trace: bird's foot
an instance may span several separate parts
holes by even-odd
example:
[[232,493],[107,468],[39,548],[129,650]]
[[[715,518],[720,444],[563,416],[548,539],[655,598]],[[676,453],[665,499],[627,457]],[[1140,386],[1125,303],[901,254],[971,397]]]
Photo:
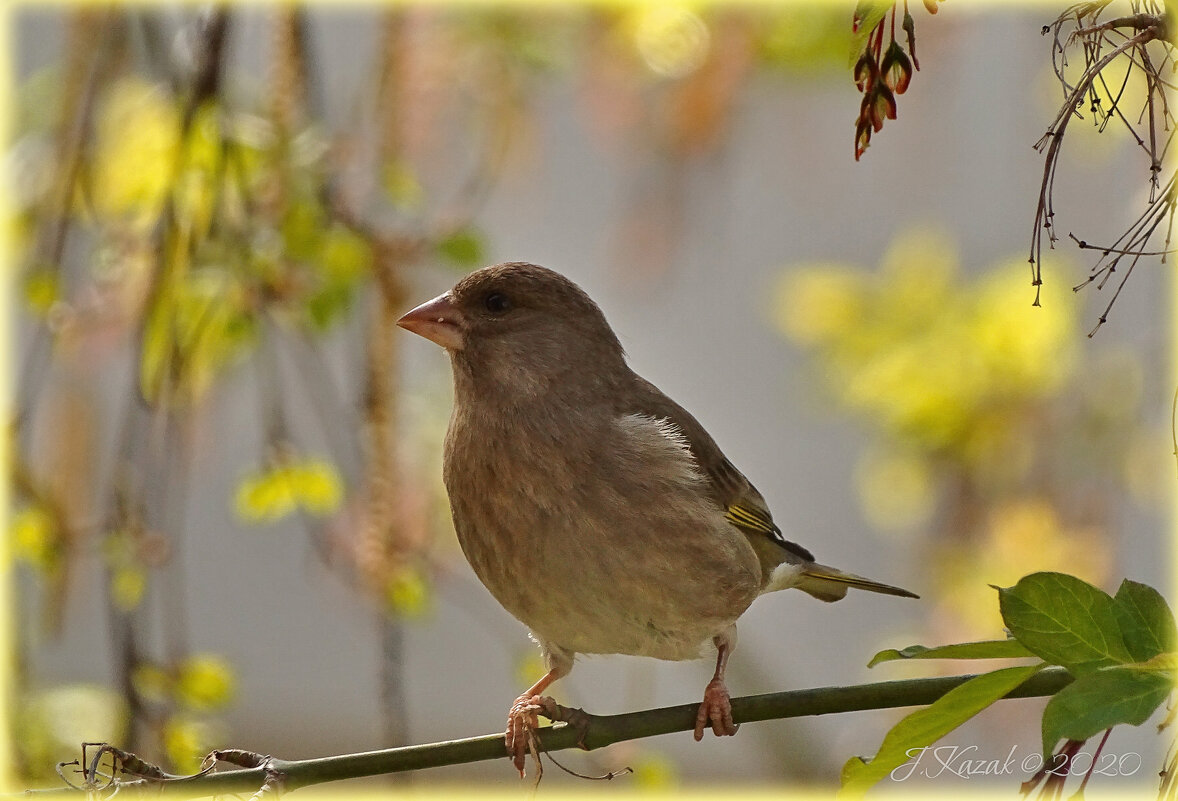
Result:
[[556,704],[551,698],[535,695],[524,694],[517,698],[509,711],[505,736],[505,742],[508,754],[522,779],[525,775],[525,760],[529,751],[536,757],[537,749],[535,734],[538,723],[537,713],[542,710],[545,702]]
[[582,709],[565,707],[558,704],[551,697],[525,694],[518,698],[509,711],[505,739],[507,751],[522,779],[525,774],[526,757],[529,752],[538,759],[538,741],[535,736],[539,724],[537,715],[542,715],[554,722],[563,722],[577,730],[577,746],[586,749],[585,738],[588,732],[591,716]]
[[702,740],[705,728],[710,725],[716,736],[734,736],[739,726],[733,722],[730,697],[723,680],[719,678],[713,678],[706,687],[703,700],[697,713],[694,737],[696,741]]

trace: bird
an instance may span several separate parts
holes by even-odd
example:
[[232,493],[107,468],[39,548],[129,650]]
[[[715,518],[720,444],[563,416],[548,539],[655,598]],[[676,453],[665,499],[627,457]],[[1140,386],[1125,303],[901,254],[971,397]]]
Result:
[[570,673],[577,654],[629,654],[674,661],[702,658],[711,644],[716,650],[715,670],[696,714],[694,736],[698,742],[709,726],[717,737],[736,734],[724,671],[736,644],[736,621],[755,599],[765,593],[794,587],[824,602],[840,600],[852,588],[917,599],[915,593],[818,563],[808,549],[785,538],[762,495],[725,455],[696,418],[629,367],[623,347],[597,304],[576,284],[556,271],[525,262],[507,262],[474,270],[446,292],[404,314],[396,324],[445,348],[452,366],[454,401],[443,447],[443,477],[458,541],[476,576],[504,608],[527,627],[541,650],[546,673],[511,705],[504,737],[508,753],[522,778],[529,741],[549,685]]

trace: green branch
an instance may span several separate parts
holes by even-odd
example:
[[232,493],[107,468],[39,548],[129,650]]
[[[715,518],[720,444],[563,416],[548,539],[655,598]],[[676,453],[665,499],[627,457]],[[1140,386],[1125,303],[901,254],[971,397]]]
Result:
[[[506,758],[503,735],[498,733],[452,741],[303,760],[267,759],[264,766],[163,780],[138,779],[124,784],[159,784],[187,797],[257,790],[268,782],[287,791],[326,782],[479,761]],[[828,687],[741,697],[732,700],[733,718],[738,723],[930,704],[974,676],[957,676],[893,681],[846,687]],[[694,729],[697,703],[605,716],[590,715],[584,746],[590,751],[616,742]],[[1052,695],[1073,680],[1063,668],[1051,668],[1040,672],[1004,697],[1024,698]],[[554,751],[577,747],[578,732],[569,726],[545,726],[537,731],[543,750]],[[28,790],[22,796],[61,796],[76,798],[72,790]]]

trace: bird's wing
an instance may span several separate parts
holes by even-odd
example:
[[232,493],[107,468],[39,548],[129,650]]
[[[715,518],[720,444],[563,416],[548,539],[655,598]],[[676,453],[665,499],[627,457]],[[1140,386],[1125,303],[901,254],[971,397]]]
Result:
[[787,540],[774,522],[763,497],[745,476],[727,459],[711,437],[693,416],[648,382],[636,376],[638,383],[637,402],[631,402],[628,412],[667,421],[678,437],[685,441],[717,505],[724,510],[727,520],[745,535],[756,553],[762,569],[762,579],[766,590],[795,587],[821,600],[834,601],[843,598],[850,586],[879,593],[915,598],[920,597],[909,591],[819,564],[806,548]]
[[785,539],[780,529],[774,522],[765,500],[753,485],[725,456],[711,437],[692,415],[647,381],[636,376],[638,387],[635,402],[625,411],[668,421],[681,433],[706,480],[714,500],[724,510],[727,520],[747,535],[768,570],[784,561],[794,564],[814,561],[814,557],[806,548]]

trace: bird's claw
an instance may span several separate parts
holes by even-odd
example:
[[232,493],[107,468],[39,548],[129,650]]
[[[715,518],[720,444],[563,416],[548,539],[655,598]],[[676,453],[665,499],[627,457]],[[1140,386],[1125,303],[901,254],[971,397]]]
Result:
[[538,742],[535,735],[539,725],[538,715],[542,715],[554,722],[562,722],[574,728],[578,733],[577,746],[588,751],[586,740],[592,717],[582,709],[560,706],[552,697],[536,695],[522,695],[515,702],[509,712],[505,737],[506,749],[522,779],[525,775],[526,756],[529,752],[538,759]]
[[552,703],[551,699],[537,695],[531,696],[525,694],[518,697],[509,711],[505,736],[506,750],[522,779],[525,775],[526,757],[530,749],[535,754],[535,731],[538,726],[537,713],[542,710],[545,701]]
[[716,736],[734,736],[740,726],[733,721],[730,697],[722,679],[714,678],[706,687],[703,700],[697,713],[694,734],[695,741],[702,740],[705,728],[710,725]]

